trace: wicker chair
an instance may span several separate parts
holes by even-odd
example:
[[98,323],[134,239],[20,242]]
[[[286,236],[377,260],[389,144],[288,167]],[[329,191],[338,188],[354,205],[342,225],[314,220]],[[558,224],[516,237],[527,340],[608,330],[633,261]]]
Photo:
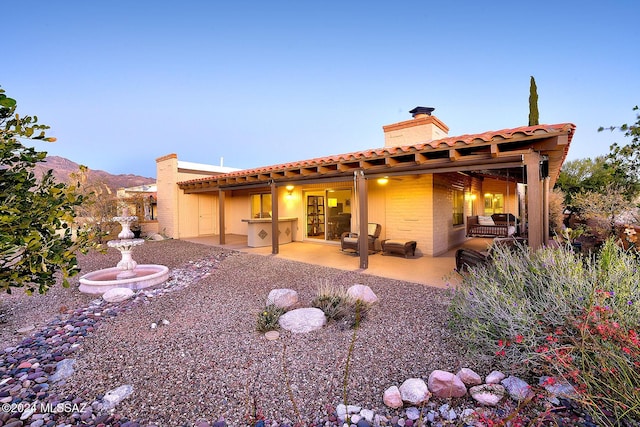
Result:
[[[359,238],[358,233],[348,232],[344,232],[341,236],[341,251],[352,251],[358,254],[359,250]],[[381,232],[381,225],[374,223],[368,223],[368,250],[370,254],[379,251],[377,243]]]

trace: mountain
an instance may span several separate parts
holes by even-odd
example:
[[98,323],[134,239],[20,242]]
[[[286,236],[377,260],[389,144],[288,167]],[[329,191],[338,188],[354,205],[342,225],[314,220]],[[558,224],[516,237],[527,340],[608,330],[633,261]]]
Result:
[[[155,179],[129,174],[124,174],[114,175],[101,170],[95,170],[89,169],[87,181],[92,184],[100,184],[100,187],[104,187],[106,193],[111,194],[115,194],[119,188],[124,188],[150,184],[155,183]],[[49,170],[53,170],[53,174],[57,181],[68,183],[70,180],[70,175],[79,171],[80,165],[68,159],[57,156],[47,156],[45,161],[36,164],[34,172],[37,177],[40,177]]]

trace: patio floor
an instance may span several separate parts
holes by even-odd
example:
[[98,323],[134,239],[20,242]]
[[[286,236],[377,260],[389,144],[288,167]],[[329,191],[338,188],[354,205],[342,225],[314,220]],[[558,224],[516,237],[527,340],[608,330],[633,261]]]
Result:
[[297,261],[351,271],[361,271],[365,274],[373,275],[438,287],[446,287],[447,283],[454,284],[459,280],[459,275],[454,271],[455,263],[455,252],[460,247],[472,248],[478,250],[485,250],[492,239],[485,239],[475,238],[467,240],[463,245],[452,249],[442,255],[435,257],[424,256],[406,259],[400,256],[375,254],[369,256],[369,268],[365,270],[359,269],[359,256],[342,252],[339,245],[330,243],[302,242],[294,242],[280,245],[279,254],[275,255],[271,254],[271,246],[256,248],[247,247],[247,237],[240,235],[226,235],[226,242],[223,246],[219,244],[219,235],[189,238],[183,240],[207,245],[218,246],[247,253],[252,253],[267,256],[275,256]]

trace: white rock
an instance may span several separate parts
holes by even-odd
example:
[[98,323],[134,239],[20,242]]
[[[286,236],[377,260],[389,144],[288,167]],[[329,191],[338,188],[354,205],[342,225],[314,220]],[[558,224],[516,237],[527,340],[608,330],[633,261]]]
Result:
[[166,326],[170,324],[170,321],[166,319],[163,319],[161,323]]
[[350,422],[353,424],[357,424],[360,419],[362,418],[361,416],[357,414],[354,414],[350,416]]
[[347,409],[345,405],[343,404],[338,404],[336,407],[336,414],[339,420],[345,420],[346,418],[347,413]]
[[295,290],[283,288],[284,289],[274,289],[269,292],[266,303],[268,305],[274,305],[280,308],[288,308],[293,306],[298,303],[298,294]]
[[399,408],[403,406],[403,400],[400,392],[397,386],[392,386],[385,390],[383,397],[383,401],[385,405],[391,408],[395,409]]
[[109,410],[115,407],[119,403],[133,393],[133,385],[123,385],[115,389],[111,390],[104,394],[103,401],[103,409]]
[[147,236],[148,241],[149,240],[158,241],[166,240],[165,239],[161,234],[155,233]]
[[133,290],[126,288],[114,288],[105,292],[102,296],[103,299],[108,302],[120,302],[130,298],[134,295]]
[[360,412],[361,410],[361,406],[352,405],[348,405],[347,408],[347,413],[352,414],[356,414]]
[[360,284],[356,284],[347,289],[347,293],[352,299],[357,300],[361,300],[367,303],[372,304],[377,302],[378,298],[369,286],[364,285]]
[[426,383],[422,379],[416,378],[411,378],[406,380],[405,380],[399,388],[400,393],[403,401],[407,402],[414,405],[419,405],[428,401],[432,394],[430,393]]
[[369,423],[373,422],[375,414],[376,413],[372,410],[368,409],[362,409],[360,412],[360,416],[367,420]]
[[505,394],[505,389],[502,385],[498,384],[486,384],[482,385],[471,387],[469,391],[472,398],[482,405],[491,406],[495,406],[501,401]]
[[150,328],[152,329],[156,329],[158,325],[154,322],[155,323],[151,323]]
[[70,377],[74,371],[73,367],[77,360],[73,359],[64,359],[56,363],[56,369],[53,375],[49,378],[51,382],[57,382],[61,380]]
[[324,312],[317,308],[300,308],[285,313],[279,317],[279,325],[284,329],[296,333],[307,333],[322,328],[326,323],[326,318]]
[[497,384],[501,382],[506,376],[505,374],[499,371],[498,371],[493,370],[485,379],[485,383],[490,384]]
[[466,386],[471,386],[478,385],[482,384],[482,380],[481,376],[471,369],[467,368],[463,368],[456,374],[458,377]]
[[466,395],[467,391],[466,387],[459,377],[450,372],[439,370],[435,370],[430,375],[428,381],[428,387],[434,396],[441,398],[462,397]]

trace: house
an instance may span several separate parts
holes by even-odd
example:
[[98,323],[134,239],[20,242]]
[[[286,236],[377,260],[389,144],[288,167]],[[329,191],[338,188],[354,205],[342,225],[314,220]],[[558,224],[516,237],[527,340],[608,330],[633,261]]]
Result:
[[[468,239],[465,226],[469,216],[496,213],[510,213],[518,217],[532,247],[539,247],[548,241],[548,194],[557,178],[576,127],[569,123],[529,126],[451,137],[447,125],[432,114],[434,108],[418,107],[410,111],[412,119],[383,127],[385,147],[245,170],[226,171],[198,177],[179,172],[177,157],[173,154],[157,159],[158,196],[158,221],[169,237],[184,238],[218,234],[223,245],[227,234],[247,235],[248,245],[270,245],[274,254],[278,253],[279,245],[289,241],[316,242],[339,245],[341,232],[351,230],[366,236],[368,222],[382,225],[381,238],[417,241],[417,255],[438,256]],[[368,268],[368,254],[365,246],[360,247],[360,268]]]

